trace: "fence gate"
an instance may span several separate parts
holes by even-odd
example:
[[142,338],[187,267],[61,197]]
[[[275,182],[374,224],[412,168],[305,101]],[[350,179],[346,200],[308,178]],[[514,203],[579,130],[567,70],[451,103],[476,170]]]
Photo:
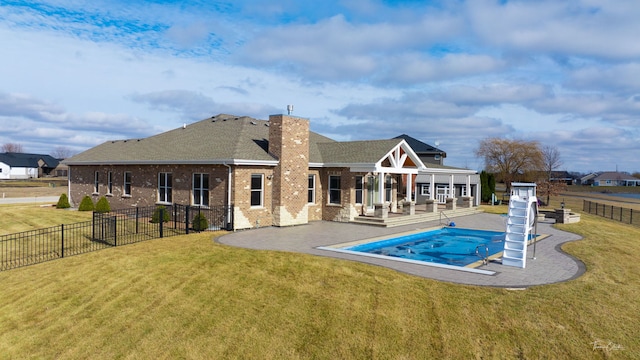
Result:
[[116,216],[107,214],[93,212],[93,223],[92,240],[94,241],[103,243],[112,246],[116,246]]

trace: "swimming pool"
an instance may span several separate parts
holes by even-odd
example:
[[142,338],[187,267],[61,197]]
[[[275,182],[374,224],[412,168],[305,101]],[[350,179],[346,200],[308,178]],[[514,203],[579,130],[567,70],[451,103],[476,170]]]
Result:
[[465,267],[484,259],[500,253],[504,246],[504,232],[457,228],[438,228],[430,230],[425,230],[397,236],[363,242],[338,245],[331,247],[324,247],[322,249],[381,258],[391,258],[395,260],[468,271],[494,273]]

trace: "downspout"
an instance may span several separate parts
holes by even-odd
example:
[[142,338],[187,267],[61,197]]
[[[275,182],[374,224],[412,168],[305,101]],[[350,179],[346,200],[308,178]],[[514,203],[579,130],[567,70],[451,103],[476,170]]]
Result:
[[[228,225],[231,221],[231,194],[232,188],[231,184],[232,178],[232,167],[226,163],[222,164],[228,168],[227,190],[227,223]],[[235,231],[235,227],[234,225],[234,229]]]
[[71,195],[71,174],[72,166],[68,166],[67,173],[67,180],[68,184],[67,187],[68,195],[68,199],[71,204],[74,204]]

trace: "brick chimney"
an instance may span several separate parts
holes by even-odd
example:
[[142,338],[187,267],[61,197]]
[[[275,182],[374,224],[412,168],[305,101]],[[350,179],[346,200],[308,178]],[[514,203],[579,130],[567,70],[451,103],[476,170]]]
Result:
[[272,184],[273,226],[287,226],[308,223],[308,179],[309,157],[309,120],[288,115],[270,115],[269,120],[269,152],[280,161],[274,170]]

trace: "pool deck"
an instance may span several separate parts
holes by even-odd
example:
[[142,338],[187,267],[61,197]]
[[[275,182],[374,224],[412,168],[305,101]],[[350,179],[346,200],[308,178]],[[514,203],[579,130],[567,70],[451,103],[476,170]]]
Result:
[[[362,262],[385,267],[417,276],[447,282],[472,285],[511,288],[526,288],[532,286],[556,283],[577,278],[585,272],[586,268],[581,261],[563,252],[560,248],[563,243],[582,239],[578,235],[554,229],[551,222],[547,221],[538,223],[538,234],[550,235],[536,243],[536,258],[533,260],[533,244],[528,247],[526,269],[504,266],[496,261],[476,268],[496,272],[492,275],[488,275],[369,257],[324,250],[318,248],[349,242],[440,226],[438,220],[391,228],[386,228],[348,223],[317,221],[304,225],[288,227],[269,227],[239,231],[225,235],[217,239],[219,243],[234,246],[259,250],[273,250],[295,252]],[[506,217],[483,213],[453,218],[456,227],[505,232]]]

